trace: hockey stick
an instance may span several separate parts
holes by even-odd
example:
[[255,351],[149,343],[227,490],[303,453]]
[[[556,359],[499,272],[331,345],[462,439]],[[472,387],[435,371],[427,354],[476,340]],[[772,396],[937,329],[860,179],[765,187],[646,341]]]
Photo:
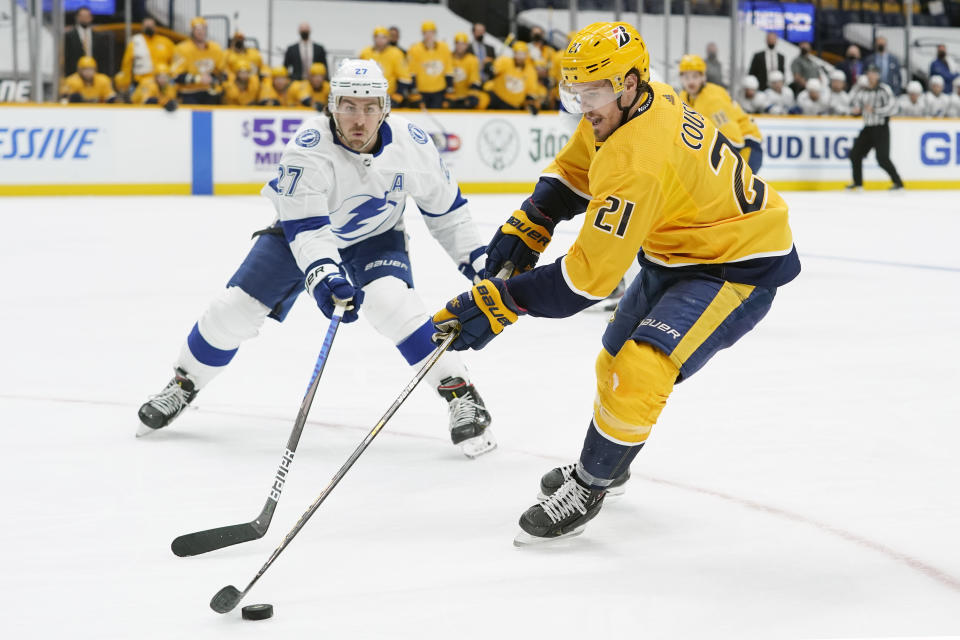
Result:
[[447,335],[377,423],[333,477],[328,485],[304,513],[242,592],[232,585],[225,586],[216,593],[209,604],[215,612],[223,614],[231,611],[250,590],[304,526],[373,440],[379,433],[427,373],[436,363],[458,335],[458,331],[451,331]]
[[230,546],[258,539],[264,536],[270,524],[288,474],[309,412],[336,333],[341,322],[346,303],[338,303],[335,307],[309,384],[303,399],[292,431],[264,507],[255,520],[245,523],[226,526],[182,535],[174,539],[171,545],[172,552],[179,557],[194,556]]

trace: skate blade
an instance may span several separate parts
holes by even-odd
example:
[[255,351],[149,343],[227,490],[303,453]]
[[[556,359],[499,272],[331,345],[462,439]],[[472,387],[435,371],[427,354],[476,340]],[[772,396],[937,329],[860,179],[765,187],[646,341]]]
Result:
[[550,543],[575,537],[580,535],[586,527],[586,522],[584,524],[569,532],[559,536],[553,537],[542,537],[534,536],[522,530],[515,536],[513,543],[517,547],[533,546]]
[[497,444],[490,430],[486,429],[481,435],[470,438],[461,442],[457,445],[465,456],[470,459],[476,458],[495,449]]
[[154,433],[158,430],[150,428],[142,423],[140,423],[136,432],[135,437],[140,438]]

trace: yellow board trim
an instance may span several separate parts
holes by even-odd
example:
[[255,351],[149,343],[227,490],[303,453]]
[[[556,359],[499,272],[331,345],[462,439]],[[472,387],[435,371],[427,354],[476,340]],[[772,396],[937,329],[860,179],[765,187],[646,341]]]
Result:
[[[778,181],[765,179],[765,181],[779,191],[843,191],[845,186],[851,183],[847,181]],[[960,189],[960,180],[907,180],[903,182],[907,189],[925,190],[951,190]],[[864,181],[864,190],[888,190],[892,183],[887,181]]]
[[683,366],[686,361],[716,330],[720,325],[754,290],[755,286],[725,282],[703,313],[688,331],[680,342],[670,355],[671,361],[679,368]]
[[69,196],[92,195],[190,195],[192,191],[190,183],[168,183],[132,184],[66,184],[6,185],[0,184],[0,196]]

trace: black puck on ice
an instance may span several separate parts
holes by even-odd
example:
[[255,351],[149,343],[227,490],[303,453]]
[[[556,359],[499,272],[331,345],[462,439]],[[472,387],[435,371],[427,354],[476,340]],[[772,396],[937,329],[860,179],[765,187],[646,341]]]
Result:
[[273,614],[273,606],[270,604],[255,604],[251,605],[243,606],[241,613],[243,619],[248,620],[262,620],[271,618]]

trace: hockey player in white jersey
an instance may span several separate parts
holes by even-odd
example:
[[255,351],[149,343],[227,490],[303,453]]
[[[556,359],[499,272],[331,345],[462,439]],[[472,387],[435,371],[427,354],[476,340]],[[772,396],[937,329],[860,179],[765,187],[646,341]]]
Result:
[[960,118],[960,74],[954,78],[952,83],[953,87],[953,92],[950,97],[950,105],[947,113],[947,117],[956,118]]
[[926,111],[925,115],[929,117],[940,118],[945,117],[950,107],[950,95],[944,91],[945,85],[944,79],[938,75],[933,75],[929,81],[929,91],[925,94],[926,104]]
[[850,97],[846,90],[846,77],[843,71],[839,70],[835,70],[830,73],[830,89],[828,99],[828,106],[827,115],[833,115],[846,116],[851,114]]
[[824,90],[819,80],[814,77],[808,80],[804,89],[797,97],[797,105],[802,115],[809,116],[817,116],[826,114],[829,108],[829,96]]
[[[414,288],[403,217],[408,195],[416,202],[431,233],[471,282],[485,261],[485,251],[466,202],[430,137],[412,122],[389,113],[388,83],[375,61],[348,60],[342,63],[330,83],[328,113],[306,119],[284,150],[276,176],[261,191],[273,204],[279,217],[272,226],[262,232],[238,270],[193,327],[175,364],[175,378],[140,408],[141,434],[167,426],[232,359],[241,343],[257,335],[267,316],[281,322],[304,287],[327,317],[331,317],[336,301],[350,301],[342,322],[356,321],[360,309],[375,329],[391,341],[410,365],[416,367],[434,351],[432,321]],[[458,354],[449,351],[426,376],[448,404],[450,437],[469,458],[494,449],[489,415]]]
[[795,106],[795,99],[792,89],[784,84],[784,74],[779,71],[773,71],[768,75],[769,86],[764,92],[767,98],[768,103],[767,112],[776,115],[784,115],[790,112]]
[[746,113],[751,114],[761,114],[766,112],[769,102],[766,93],[759,91],[759,81],[754,75],[748,75],[743,78],[742,87],[738,92],[737,97],[737,101]]
[[927,114],[927,102],[921,84],[917,81],[913,80],[908,83],[906,93],[897,97],[897,104],[898,108],[897,115],[909,117],[925,117]]

